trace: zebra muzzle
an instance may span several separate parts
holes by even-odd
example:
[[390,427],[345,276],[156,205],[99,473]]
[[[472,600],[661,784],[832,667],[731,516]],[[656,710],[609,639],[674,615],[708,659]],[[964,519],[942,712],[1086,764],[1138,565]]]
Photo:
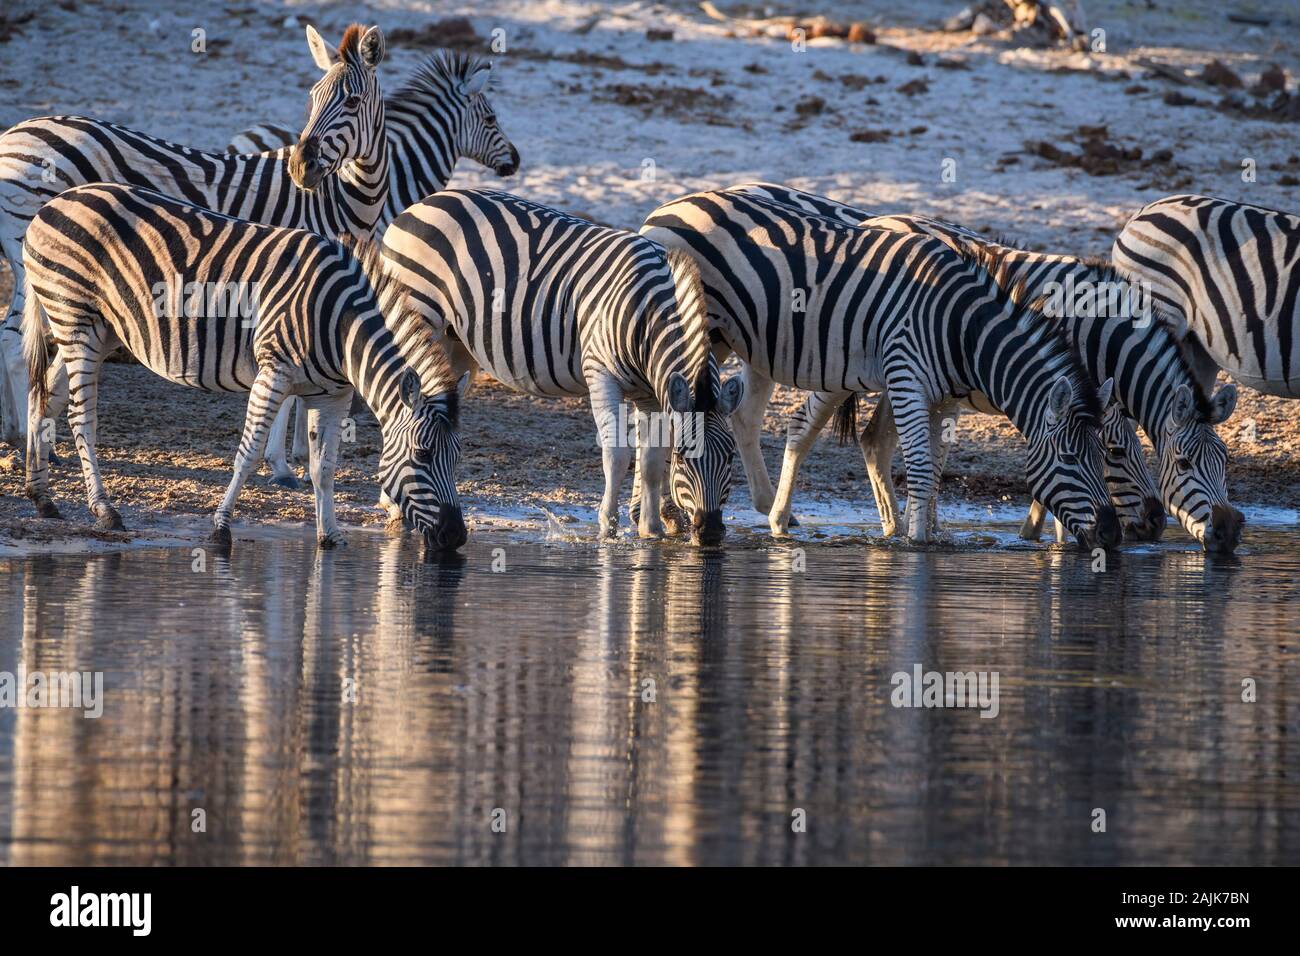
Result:
[[1097,510],[1097,519],[1095,524],[1078,534],[1079,545],[1084,550],[1091,550],[1098,547],[1109,550],[1117,547],[1123,541],[1123,530],[1115,508],[1109,504]]
[[433,549],[443,551],[452,551],[460,548],[466,543],[468,535],[466,526],[464,522],[462,509],[458,506],[445,506],[440,510],[437,525],[424,533],[425,545]]
[[322,158],[319,138],[312,138],[302,141],[296,146],[288,164],[289,174],[295,185],[303,189],[311,190],[324,179],[328,169],[328,163]]
[[1240,543],[1244,525],[1244,515],[1237,509],[1225,504],[1215,504],[1212,508],[1210,522],[1201,542],[1205,551],[1214,553],[1231,554]]
[[1146,497],[1143,502],[1141,520],[1129,523],[1125,528],[1125,536],[1136,541],[1153,542],[1161,539],[1167,523],[1167,516],[1162,504],[1156,497]]
[[692,522],[692,538],[697,545],[712,546],[720,544],[725,536],[725,530],[721,510],[706,512],[696,510]]
[[520,163],[520,157],[518,151],[512,144],[510,147],[510,156],[509,160],[498,163],[494,169],[494,171],[498,176],[505,177],[513,176],[518,170]]

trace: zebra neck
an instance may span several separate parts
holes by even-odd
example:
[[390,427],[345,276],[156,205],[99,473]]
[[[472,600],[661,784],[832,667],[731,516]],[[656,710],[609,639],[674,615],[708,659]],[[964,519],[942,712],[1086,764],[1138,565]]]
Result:
[[301,203],[297,221],[280,223],[330,236],[345,234],[366,239],[374,233],[387,197],[389,174],[388,146],[381,136],[381,145],[370,163],[357,158],[344,164],[337,173],[326,178],[311,192],[302,191],[293,182],[289,172],[289,161],[295,147],[285,147],[272,154],[255,154],[232,157],[233,161],[253,167],[252,176],[246,181],[242,179],[239,194],[228,195],[224,204],[219,196],[210,208],[238,215],[242,196],[257,196],[261,190],[261,183],[270,178],[271,192],[282,191],[298,197]]
[[1013,319],[1001,319],[995,328],[967,334],[978,335],[982,344],[967,366],[967,385],[983,394],[993,406],[1007,416],[1022,434],[1030,436],[1043,420],[1051,385],[1058,377],[1069,373],[1069,363],[1059,355],[1046,355],[1042,353],[1049,343],[1049,335],[1046,329],[1036,330],[1038,334],[1025,335],[1025,330]]
[[[387,198],[378,226],[380,232],[404,210],[426,196],[444,189],[452,176],[457,158],[456,136],[451,117],[445,111],[445,106],[423,108],[417,113],[408,112],[410,103],[389,98],[386,103],[386,138],[391,157]],[[453,119],[460,119],[458,111]]]
[[1146,433],[1159,453],[1162,446],[1165,427],[1172,408],[1174,391],[1184,383],[1195,390],[1196,385],[1184,366],[1178,346],[1166,329],[1153,318],[1142,324],[1130,317],[1077,319],[1069,323],[1071,337],[1081,358],[1097,383],[1113,378],[1116,397]]
[[400,383],[408,369],[395,338],[376,309],[370,309],[360,317],[348,312],[335,325],[335,354],[341,358],[341,373],[375,414],[385,432],[394,420],[399,406],[404,408],[400,398]]

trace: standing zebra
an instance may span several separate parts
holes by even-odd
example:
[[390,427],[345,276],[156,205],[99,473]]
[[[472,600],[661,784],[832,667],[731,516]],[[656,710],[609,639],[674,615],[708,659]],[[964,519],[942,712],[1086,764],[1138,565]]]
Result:
[[[388,196],[375,228],[379,234],[409,205],[446,187],[461,156],[488,167],[504,178],[516,174],[520,162],[518,150],[501,129],[487,93],[492,67],[491,60],[449,51],[440,51],[430,56],[399,89],[385,98],[385,130],[390,164]],[[276,483],[294,485],[284,479],[276,463],[286,461],[285,446],[289,416],[297,409],[293,454],[298,459],[306,454],[306,429],[301,404],[291,399],[282,410],[268,443],[268,454],[277,470]],[[247,129],[236,135],[227,149],[232,152],[261,152],[296,142],[297,136],[291,129],[267,124]]]
[[[95,184],[70,188],[42,207],[27,229],[24,245],[27,291],[23,323],[24,348],[31,384],[26,489],[43,517],[60,516],[49,495],[43,417],[57,415],[65,401],[87,488],[89,506],[100,528],[122,528],[121,518],[104,490],[95,453],[100,369],[105,356],[120,344],[144,366],[170,381],[207,391],[251,392],[232,479],[214,518],[213,544],[229,548],[231,513],[240,490],[256,466],[272,422],[286,395],[299,393],[309,405],[318,541],[322,548],[344,543],[333,508],[333,478],[338,456],[341,424],[356,389],[375,413],[382,429],[380,487],[434,548],[459,548],[466,536],[453,478],[459,454],[457,389],[448,376],[446,359],[428,326],[405,309],[404,292],[384,278],[376,246],[355,258],[341,243],[307,231],[254,225],[131,185]],[[60,365],[67,367],[68,394],[60,391]],[[58,356],[51,367],[47,349],[52,339]]]
[[635,403],[642,451],[656,480],[648,481],[638,529],[645,538],[664,534],[659,511],[665,443],[649,440],[648,417],[665,411],[680,416],[672,429],[672,499],[691,519],[692,538],[702,544],[717,544],[724,536],[721,509],[730,486],[733,443],[726,419],[742,395],[738,380],[722,386],[712,357],[698,272],[687,255],[674,255],[636,234],[599,226],[502,192],[490,190],[445,190],[412,206],[392,223],[383,237],[385,262],[410,291],[410,304],[436,327],[454,337],[453,365],[467,366],[474,362],[506,386],[540,397],[589,396],[602,447],[605,489],[599,516],[601,536],[612,536],[617,528],[619,488],[635,451],[626,433],[625,398]]
[[[948,222],[916,216],[871,217],[864,211],[787,187],[753,184],[727,190],[776,198],[789,205],[843,218],[860,212],[862,226],[933,235],[955,248],[971,244],[997,253],[998,268],[993,276],[1003,288],[1028,301],[1045,295],[1047,310],[1060,325],[1095,382],[1114,379],[1116,402],[1107,407],[1102,428],[1108,488],[1128,534],[1139,540],[1158,540],[1166,522],[1162,502],[1207,551],[1233,551],[1239,542],[1243,522],[1239,511],[1229,506],[1226,488],[1226,447],[1213,428],[1229,418],[1236,401],[1236,388],[1229,384],[1211,396],[1197,379],[1167,319],[1161,313],[1132,315],[1129,284],[1107,264],[1066,255],[1048,255],[1011,248]],[[889,524],[895,511],[890,461],[893,452],[892,423],[887,399],[882,402],[860,439],[882,518]],[[817,437],[801,431],[804,424],[818,417],[819,396],[811,396],[794,419],[790,441],[813,441]],[[1158,460],[1159,499],[1133,426],[1135,419],[1151,439]],[[1041,502],[1035,502],[1021,534],[1036,539],[1045,513]],[[749,397],[771,385],[746,380]],[[737,424],[737,439],[743,448],[747,438]]]
[[[1028,484],[1085,546],[1118,544],[1121,532],[1102,477],[1098,395],[1057,328],[998,286],[989,272],[998,268],[998,255],[985,250],[951,247],[934,237],[877,229],[859,229],[761,196],[719,191],[698,193],[657,208],[641,231],[667,248],[688,252],[700,265],[713,329],[727,347],[765,379],[803,389],[832,393],[841,401],[852,392],[887,389],[897,419],[909,481],[907,535],[916,542],[929,540],[929,501],[936,487],[937,412],[950,400],[967,397],[1006,414],[1029,441]],[[781,484],[769,518],[774,534],[785,533],[796,451],[788,446]],[[1106,382],[1102,388],[1103,405],[1112,387]]]
[[[337,50],[329,46],[310,25],[306,30],[309,49],[324,75],[311,90],[309,119],[297,144],[267,155],[229,156],[199,151],[103,121],[72,116],[42,117],[21,122],[0,136],[0,249],[14,274],[15,286],[9,312],[0,333],[12,415],[7,438],[14,442],[25,424],[26,376],[18,340],[23,304],[22,240],[29,223],[46,201],[70,187],[91,182],[118,182],[153,189],[241,219],[309,230],[324,235],[370,236],[388,195],[388,154],[384,132],[384,105],[375,71],[386,49],[380,29],[349,26]],[[277,461],[277,473],[292,475],[285,464]]]
[[1126,225],[1113,245],[1112,258],[1120,273],[1150,283],[1153,297],[1180,318],[1201,384],[1208,390],[1221,368],[1238,381],[1266,394],[1288,398],[1300,397],[1300,217],[1272,209],[1204,196],[1180,195],[1159,200],[1142,208]]

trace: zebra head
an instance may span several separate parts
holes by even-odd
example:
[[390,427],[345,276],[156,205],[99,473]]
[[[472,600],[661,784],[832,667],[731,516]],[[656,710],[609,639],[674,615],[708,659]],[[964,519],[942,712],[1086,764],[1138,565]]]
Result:
[[1089,395],[1080,375],[1066,375],[1057,379],[1051,388],[1038,426],[1027,435],[1029,446],[1027,476],[1031,491],[1066,527],[1084,549],[1116,547],[1123,537],[1116,511],[1109,498],[1104,478],[1104,451],[1099,430],[1100,409],[1109,402],[1114,383],[1109,379],[1101,386],[1100,395]]
[[338,48],[332,48],[310,25],[305,30],[314,61],[325,74],[310,91],[309,115],[289,162],[289,175],[299,188],[310,190],[349,161],[376,155],[384,141],[384,108],[376,71],[385,54],[385,38],[377,25],[366,29],[355,23],[348,27]]
[[688,520],[693,544],[711,546],[720,544],[726,534],[721,511],[729,496],[733,479],[732,464],[737,446],[727,419],[743,397],[743,384],[738,377],[731,378],[720,388],[716,362],[709,356],[708,365],[700,377],[694,399],[687,378],[674,372],[669,382],[669,400],[678,422],[675,428],[671,461],[670,488],[673,501]]
[[453,72],[453,87],[456,97],[462,105],[460,124],[456,133],[458,155],[471,159],[503,177],[510,177],[516,173],[521,162],[517,149],[504,133],[486,93],[491,78],[492,62],[475,57],[458,57],[450,68]]
[[459,397],[465,378],[454,387],[430,396],[421,394],[419,376],[413,371],[407,371],[400,383],[400,409],[384,429],[380,468],[380,488],[401,508],[404,518],[423,535],[426,545],[437,550],[453,551],[465,543],[467,535],[454,478],[461,451],[459,432]]
[[1176,388],[1158,451],[1160,489],[1170,510],[1207,552],[1232,553],[1240,542],[1244,521],[1242,513],[1228,503],[1226,487],[1227,449],[1214,427],[1225,421],[1235,408],[1237,396],[1235,384],[1224,385],[1209,399],[1197,395],[1190,384],[1185,383]]
[[1105,407],[1101,428],[1105,459],[1105,478],[1110,498],[1119,515],[1126,537],[1140,541],[1159,541],[1168,520],[1146,463],[1144,452],[1132,419],[1118,401],[1113,400]]

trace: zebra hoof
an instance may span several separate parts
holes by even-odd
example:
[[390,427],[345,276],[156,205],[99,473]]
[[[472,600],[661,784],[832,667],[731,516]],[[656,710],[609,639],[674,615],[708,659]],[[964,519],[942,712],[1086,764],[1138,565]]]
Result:
[[51,449],[48,453],[47,458],[47,462],[49,466],[61,466],[63,463],[61,458]]
[[800,523],[797,518],[792,515],[788,521],[788,528],[795,528],[800,527]]
[[216,527],[208,539],[211,546],[216,550],[222,553],[229,553],[232,548],[232,536],[229,527]]
[[49,519],[62,520],[62,515],[52,499],[44,498],[35,502],[38,515],[43,518]]
[[270,485],[294,491],[301,489],[302,483],[291,473],[283,475],[275,475],[269,481]]
[[318,547],[323,550],[331,550],[346,546],[346,537],[340,532],[333,532],[327,535],[318,537]]
[[125,529],[120,514],[114,509],[110,507],[103,514],[99,516],[96,522],[96,529],[102,531],[124,531]]
[[402,535],[413,527],[401,514],[391,516],[386,520],[385,527],[385,531],[390,535]]

